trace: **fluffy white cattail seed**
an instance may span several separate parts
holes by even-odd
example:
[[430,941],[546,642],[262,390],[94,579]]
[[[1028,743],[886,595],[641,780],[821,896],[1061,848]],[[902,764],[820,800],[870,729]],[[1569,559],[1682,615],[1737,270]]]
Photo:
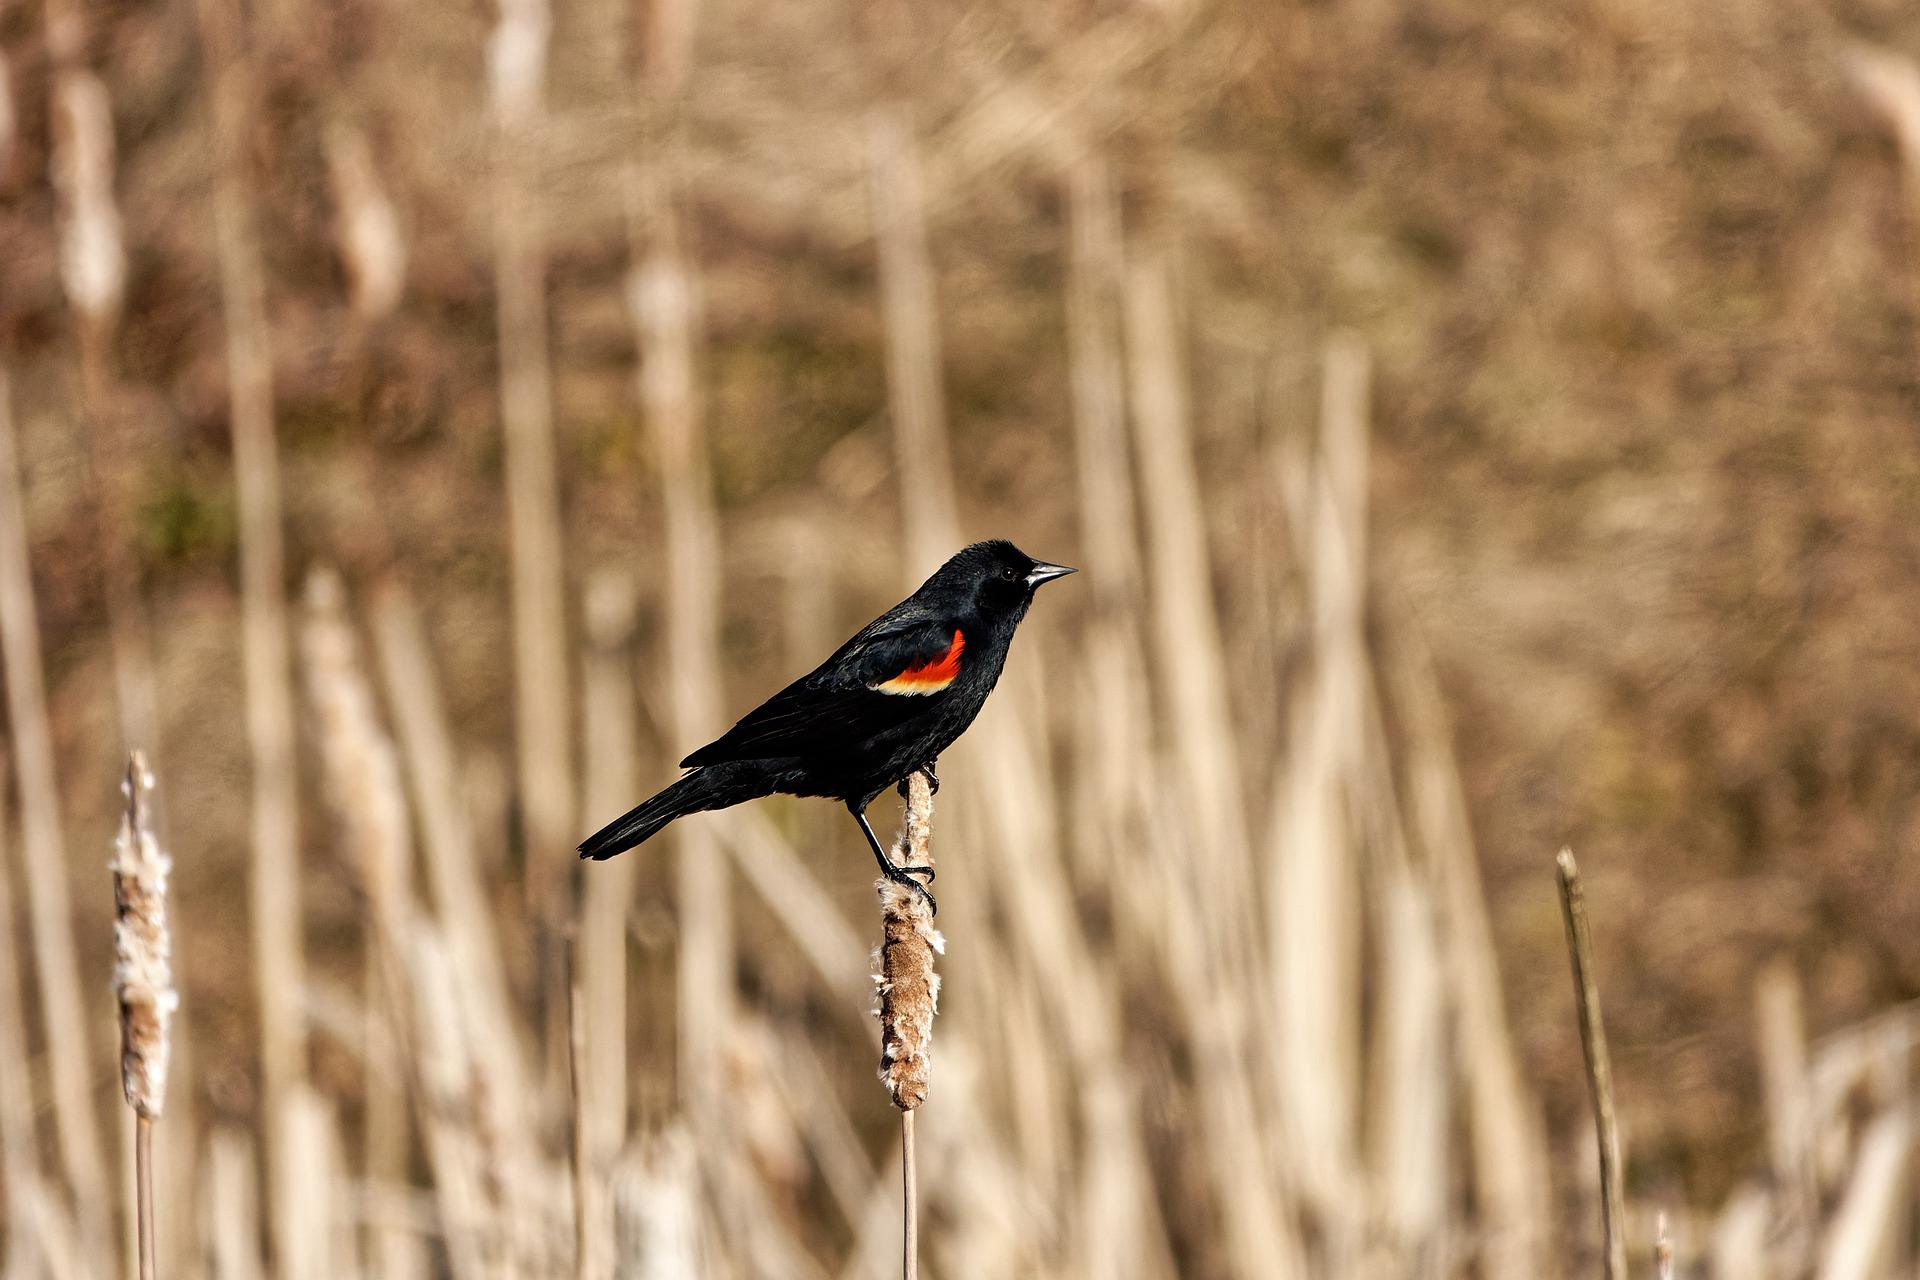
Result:
[[[925,1103],[930,1079],[930,1044],[941,978],[934,970],[934,956],[944,953],[944,938],[933,926],[933,912],[925,896],[884,877],[876,884],[883,915],[883,939],[875,953],[876,1013],[882,1028],[882,1059],[878,1075],[898,1108],[909,1111]],[[930,866],[931,787],[923,774],[911,777],[902,833],[891,854],[897,865]]]
[[166,892],[172,864],[153,833],[150,798],[155,782],[140,753],[131,756],[123,789],[126,801],[112,865],[116,907],[114,988],[121,1012],[123,1089],[127,1100],[141,1118],[157,1119],[162,1113],[170,1049],[170,1024],[179,1001],[173,982]]

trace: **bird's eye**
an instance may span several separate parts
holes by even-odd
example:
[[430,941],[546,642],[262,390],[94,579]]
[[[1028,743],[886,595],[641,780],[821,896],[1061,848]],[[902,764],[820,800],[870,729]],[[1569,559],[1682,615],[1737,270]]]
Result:
[[1011,566],[1003,566],[1000,572],[1003,578],[1010,581],[1017,579],[1018,575],[1017,571]]

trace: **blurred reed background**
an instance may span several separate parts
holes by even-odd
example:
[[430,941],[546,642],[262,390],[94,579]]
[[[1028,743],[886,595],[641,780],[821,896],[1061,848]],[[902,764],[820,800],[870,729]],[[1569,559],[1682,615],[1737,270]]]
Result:
[[1899,4],[1386,3],[621,4],[10,0],[0,6],[0,631],[11,786],[0,787],[0,1248],[9,1277],[128,1272],[133,1122],[116,1098],[111,859],[127,748],[147,751],[171,881],[177,1016],[165,1119],[155,1120],[159,1273],[251,1277],[882,1277],[898,1264],[894,1114],[878,1084],[867,952],[878,930],[866,853],[831,805],[778,801],[688,821],[634,855],[582,869],[572,843],[673,775],[672,764],[976,537],[1000,535],[1086,572],[1043,598],[983,719],[945,762],[935,833],[950,954],[919,1156],[926,1273],[946,1277],[1568,1277],[1598,1270],[1598,1184],[1551,858],[1564,841],[1581,852],[1625,1131],[1631,1268],[1649,1275],[1662,1211],[1680,1276],[1911,1275],[1915,1216],[1911,1091],[1920,988],[1920,356],[1920,18]]

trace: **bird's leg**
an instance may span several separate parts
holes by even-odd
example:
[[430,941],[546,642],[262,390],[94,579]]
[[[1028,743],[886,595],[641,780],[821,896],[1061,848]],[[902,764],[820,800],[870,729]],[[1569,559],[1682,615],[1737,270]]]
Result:
[[[885,877],[894,882],[908,886],[920,894],[926,901],[931,912],[937,914],[937,903],[927,887],[934,877],[934,869],[930,866],[901,866],[893,862],[876,836],[865,814],[865,806],[850,801],[847,806],[860,826]],[[925,873],[927,884],[913,877],[920,873]]]
[[[911,772],[925,775],[928,781],[930,794],[937,796],[941,784],[935,768],[937,761],[929,761]],[[912,774],[910,773],[907,778],[903,778],[897,785],[897,790],[903,800],[909,797],[909,784]]]

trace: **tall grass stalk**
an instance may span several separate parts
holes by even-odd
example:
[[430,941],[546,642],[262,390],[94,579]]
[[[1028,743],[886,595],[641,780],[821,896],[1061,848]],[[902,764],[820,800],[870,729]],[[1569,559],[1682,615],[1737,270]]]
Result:
[[260,1020],[263,1132],[267,1135],[270,1211],[276,1246],[286,1246],[302,1213],[292,1182],[296,1160],[287,1131],[292,1100],[307,1074],[297,790],[294,754],[294,715],[279,464],[275,439],[273,374],[265,279],[256,228],[246,137],[259,103],[255,78],[246,52],[245,19],[236,0],[197,0],[199,33],[210,75],[212,148],[215,167],[214,218],[225,328],[230,420],[238,511],[246,718],[252,769],[251,913],[255,994]]
[[1146,531],[1156,683],[1166,701],[1175,768],[1190,799],[1200,874],[1221,893],[1223,944],[1231,956],[1246,957],[1252,949],[1254,896],[1235,732],[1230,714],[1204,516],[1206,508],[1193,456],[1191,417],[1171,252],[1167,245],[1152,242],[1132,248],[1126,266],[1124,317],[1130,383],[1129,402]]
[[513,648],[519,795],[528,868],[527,889],[537,929],[550,1026],[564,1027],[565,993],[557,978],[567,856],[574,840],[574,810],[564,539],[560,514],[549,348],[544,218],[541,210],[538,138],[545,116],[546,67],[552,19],[548,0],[501,0],[488,47],[488,86],[495,131],[493,236],[502,424],[506,449],[507,504],[512,573]]
[[56,32],[55,121],[51,167],[60,199],[60,278],[74,315],[80,370],[79,414],[84,421],[92,515],[101,564],[122,729],[128,743],[151,752],[157,745],[157,715],[150,628],[140,587],[133,514],[137,501],[128,484],[139,457],[138,445],[117,407],[112,351],[124,301],[127,267],[121,220],[114,193],[116,155],[112,102],[106,84],[86,63],[87,26],[78,6],[49,5],[62,16],[49,19]]
[[1454,1033],[1464,1086],[1473,1193],[1485,1236],[1481,1252],[1489,1280],[1534,1280],[1547,1265],[1550,1171],[1537,1104],[1523,1076],[1507,1017],[1493,933],[1449,725],[1430,657],[1417,630],[1403,617],[1396,617],[1390,631],[1395,642],[1386,673],[1393,703],[1404,723],[1410,837],[1434,886],[1442,966],[1453,1000]]
[[[596,1180],[603,1178],[626,1136],[628,1120],[628,922],[640,857],[625,857],[585,869],[577,956],[580,996],[584,1003],[584,1059],[579,1065],[585,1167]],[[605,566],[589,576],[585,593],[585,644],[582,662],[586,809],[593,814],[615,813],[631,804],[638,777],[631,645],[639,599],[637,582],[626,571]]]
[[[0,750],[0,1061],[25,1064],[29,1061],[23,982],[15,929],[10,818],[7,808],[7,785],[10,763],[4,750]],[[22,1069],[0,1073],[0,1174],[16,1196],[40,1181],[35,1128],[35,1109],[30,1073]],[[18,1213],[9,1214],[17,1229],[11,1231],[0,1264],[11,1274],[30,1274],[35,1265],[36,1236]]]
[[373,630],[385,692],[392,708],[414,808],[419,816],[428,893],[437,919],[464,980],[463,991],[478,1035],[489,1047],[489,1072],[504,1097],[490,1098],[496,1127],[516,1135],[512,1145],[523,1146],[531,1139],[516,1131],[531,1124],[525,1108],[515,1100],[532,1096],[528,1055],[504,965],[501,937],[461,790],[462,762],[439,687],[426,624],[411,593],[396,579],[381,584],[374,593]]
[[103,1206],[108,1203],[103,1148],[89,1083],[93,1076],[73,929],[58,787],[30,566],[20,458],[8,370],[0,363],[0,662],[4,663],[7,705],[21,803],[22,839],[31,930],[58,1145],[84,1247],[90,1254],[104,1244]]
[[[346,588],[337,573],[324,567],[309,575],[301,639],[307,687],[328,793],[369,909],[371,924],[364,943],[364,1160],[368,1182],[376,1187],[404,1185],[410,1144],[398,1031],[407,1018],[399,988],[403,965],[396,953],[412,915],[412,832],[396,751],[380,721],[347,608]],[[411,1233],[386,1224],[377,1227],[374,1253],[381,1276],[396,1280],[416,1274],[422,1265]]]
[[[638,392],[659,474],[659,499],[665,522],[666,580],[664,658],[673,675],[666,697],[668,734],[674,742],[694,742],[722,720],[717,667],[722,566],[698,375],[700,332],[698,282],[687,253],[687,229],[672,182],[671,153],[639,178],[635,191],[628,302],[638,361]],[[725,1050],[731,1023],[734,951],[730,880],[716,841],[715,818],[677,827],[677,887],[681,956],[679,971],[680,1028],[678,1088],[694,1115],[717,1121],[718,1095],[711,1066]]]
[[908,128],[900,112],[879,112],[868,119],[869,177],[874,228],[880,263],[880,290],[885,331],[888,399],[902,492],[912,496],[903,506],[907,575],[915,580],[952,553],[958,521],[952,490],[934,276],[928,247],[918,169]]

